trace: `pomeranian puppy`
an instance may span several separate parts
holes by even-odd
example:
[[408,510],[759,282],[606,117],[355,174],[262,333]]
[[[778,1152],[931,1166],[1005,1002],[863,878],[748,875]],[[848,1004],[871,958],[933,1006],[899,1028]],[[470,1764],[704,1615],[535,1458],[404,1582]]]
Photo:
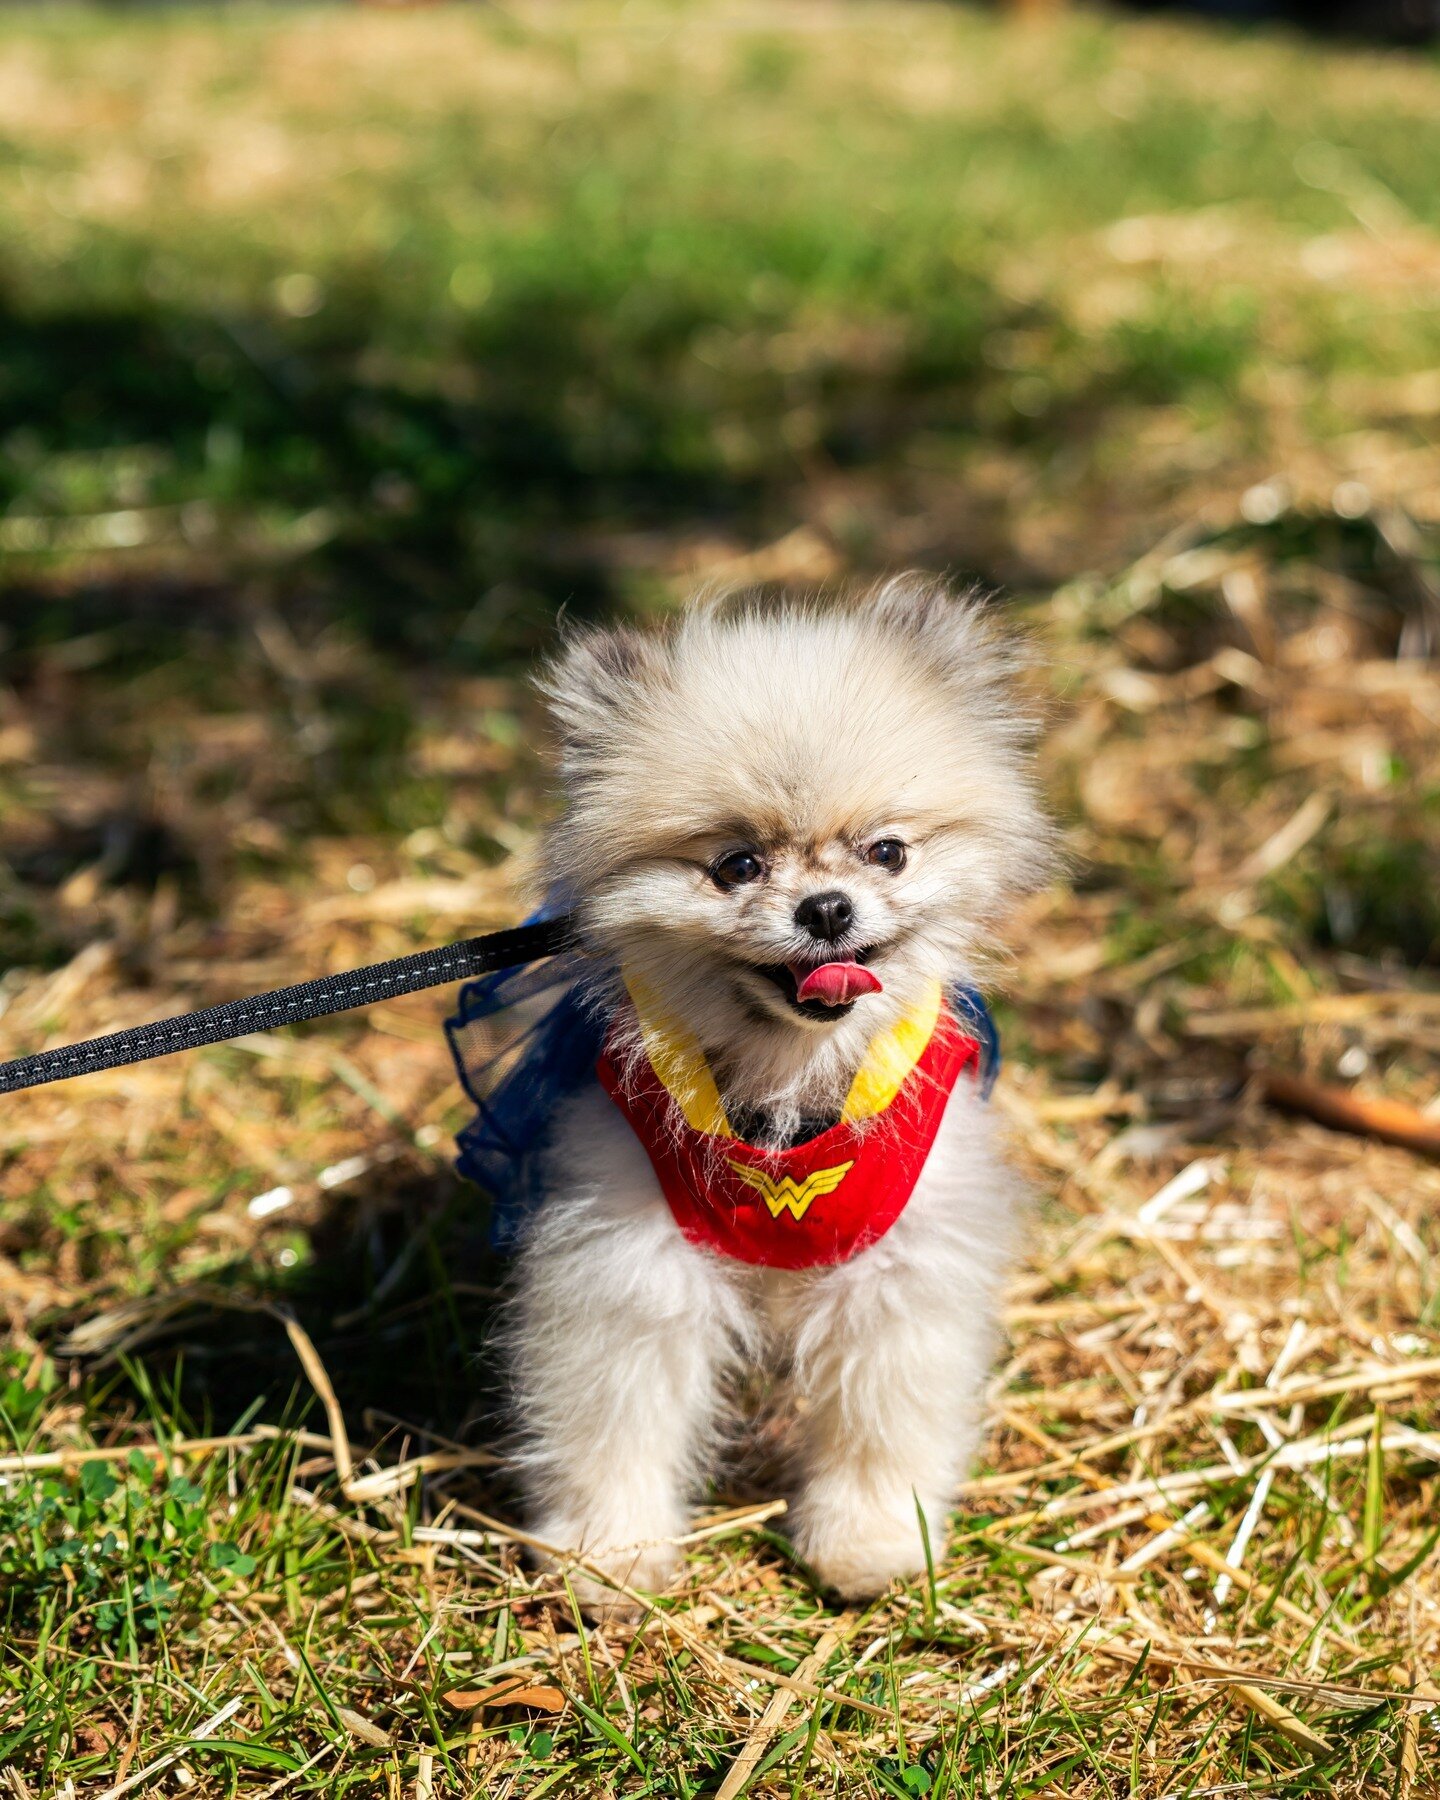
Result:
[[[981,1047],[955,995],[984,974],[1011,903],[1046,880],[1053,846],[1031,765],[1034,720],[1015,692],[1021,652],[976,596],[904,576],[850,603],[769,605],[750,597],[694,606],[663,632],[585,630],[571,639],[543,682],[560,735],[564,809],[543,844],[548,885],[568,898],[610,1020],[598,1077],[555,1120],[545,1160],[545,1197],[523,1242],[512,1344],[521,1454],[534,1532],[636,1590],[657,1591],[675,1575],[688,1511],[731,1417],[739,1377],[758,1366],[784,1378],[798,1465],[788,1521],[795,1546],[823,1584],[845,1597],[871,1596],[943,1552],[947,1511],[972,1455],[1022,1195],[1003,1163],[976,1076]],[[586,1577],[580,1599],[597,1616],[633,1613],[633,1601]]]

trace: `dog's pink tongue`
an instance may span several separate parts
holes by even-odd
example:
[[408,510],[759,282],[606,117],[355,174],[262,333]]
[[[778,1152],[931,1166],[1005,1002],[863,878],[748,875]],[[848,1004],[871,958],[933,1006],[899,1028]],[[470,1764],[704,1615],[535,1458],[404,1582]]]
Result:
[[827,963],[809,971],[797,984],[797,997],[800,1002],[816,1001],[831,1008],[844,1005],[861,995],[882,992],[882,984],[870,970],[853,961]]

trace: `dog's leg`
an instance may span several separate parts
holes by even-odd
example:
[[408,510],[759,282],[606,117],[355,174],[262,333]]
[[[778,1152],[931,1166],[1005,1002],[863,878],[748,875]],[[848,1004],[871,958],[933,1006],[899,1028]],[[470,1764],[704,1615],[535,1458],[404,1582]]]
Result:
[[878,1594],[894,1577],[912,1578],[926,1566],[919,1514],[922,1509],[935,1560],[943,1557],[949,1504],[974,1449],[981,1398],[993,1340],[988,1318],[907,1312],[903,1292],[866,1293],[863,1284],[849,1283],[826,1310],[826,1336],[815,1344],[816,1318],[805,1333],[814,1345],[802,1367],[801,1484],[794,1523],[795,1544],[823,1583],[848,1598]]
[[995,1338],[998,1282],[1006,1267],[1016,1199],[1013,1182],[998,1168],[983,1171],[994,1180],[993,1201],[969,1208],[975,1229],[957,1230],[940,1149],[937,1167],[887,1238],[823,1280],[796,1323],[796,1377],[801,1409],[801,1485],[793,1520],[794,1542],[822,1581],[848,1598],[874,1595],[895,1578],[913,1578],[925,1568],[922,1510],[935,1562],[944,1557],[948,1511],[974,1452]]
[[[523,1255],[518,1320],[512,1343],[523,1461],[535,1535],[562,1550],[579,1551],[608,1574],[643,1592],[666,1586],[681,1560],[671,1539],[686,1528],[688,1503],[700,1478],[725,1374],[744,1317],[725,1266],[691,1247],[679,1234],[636,1140],[610,1115],[590,1108],[566,1130],[571,1143],[583,1144],[587,1180],[547,1197]],[[594,1616],[633,1617],[638,1607],[582,1569],[572,1577],[583,1606]],[[561,1174],[579,1169],[578,1158],[563,1156]]]

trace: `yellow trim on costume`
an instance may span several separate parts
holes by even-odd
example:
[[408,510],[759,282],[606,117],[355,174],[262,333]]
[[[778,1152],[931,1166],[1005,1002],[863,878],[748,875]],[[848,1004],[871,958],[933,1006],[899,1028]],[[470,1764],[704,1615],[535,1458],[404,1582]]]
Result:
[[878,1034],[871,1044],[849,1091],[841,1116],[843,1122],[853,1123],[876,1116],[891,1105],[929,1043],[938,1024],[943,994],[941,983],[935,981],[917,1007],[884,1033]]
[[[657,1077],[677,1103],[691,1129],[706,1135],[729,1139],[735,1137],[703,1050],[686,1028],[666,1013],[650,985],[631,971],[621,972],[637,1014],[644,1050]],[[934,1035],[939,1019],[943,995],[941,982],[932,982],[917,1007],[872,1041],[851,1086],[841,1116],[841,1122],[852,1124],[881,1114],[892,1104]]]
[[687,1030],[664,1011],[653,989],[639,976],[622,969],[622,976],[638,1016],[644,1050],[656,1075],[679,1106],[689,1126],[699,1133],[724,1138],[734,1137],[715,1082],[700,1045]]

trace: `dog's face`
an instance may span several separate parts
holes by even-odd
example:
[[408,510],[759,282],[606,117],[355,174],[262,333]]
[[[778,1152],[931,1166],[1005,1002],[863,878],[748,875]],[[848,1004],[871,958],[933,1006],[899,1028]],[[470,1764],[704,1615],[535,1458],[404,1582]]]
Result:
[[586,940],[643,979],[708,1048],[733,1051],[747,1040],[803,1055],[863,1042],[917,999],[928,981],[974,974],[1012,900],[1045,876],[1052,842],[1028,770],[1031,726],[1013,695],[1014,658],[976,602],[909,578],[843,608],[766,608],[742,601],[691,610],[667,634],[595,633],[574,639],[546,684],[562,735],[565,812],[547,838],[547,875],[572,896]]

